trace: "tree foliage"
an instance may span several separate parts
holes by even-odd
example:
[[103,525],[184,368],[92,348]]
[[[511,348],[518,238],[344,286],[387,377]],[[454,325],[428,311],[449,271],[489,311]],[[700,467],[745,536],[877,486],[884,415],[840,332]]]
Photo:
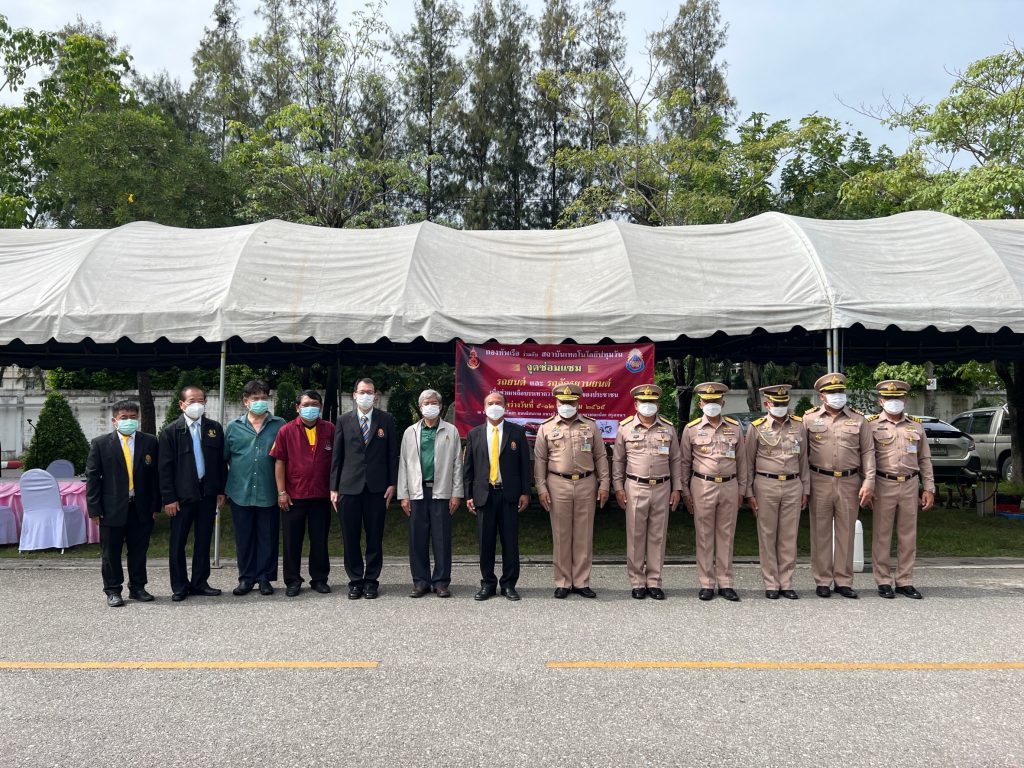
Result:
[[53,460],[66,459],[74,463],[76,474],[84,473],[89,446],[80,425],[65,397],[60,392],[54,391],[47,396],[34,429],[32,439],[24,456],[25,469],[40,468],[45,469]]

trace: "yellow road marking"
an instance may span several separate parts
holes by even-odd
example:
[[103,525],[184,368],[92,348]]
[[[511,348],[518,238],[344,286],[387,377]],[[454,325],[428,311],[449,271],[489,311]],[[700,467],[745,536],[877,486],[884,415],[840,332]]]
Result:
[[924,663],[847,662],[723,661],[549,661],[546,667],[550,669],[751,669],[774,670],[870,670],[885,671],[998,670],[1024,670],[1024,662],[946,662]]
[[99,670],[104,669],[127,670],[169,670],[220,669],[235,670],[258,669],[377,669],[380,663],[376,661],[109,661],[50,662],[28,661],[0,661],[0,670]]

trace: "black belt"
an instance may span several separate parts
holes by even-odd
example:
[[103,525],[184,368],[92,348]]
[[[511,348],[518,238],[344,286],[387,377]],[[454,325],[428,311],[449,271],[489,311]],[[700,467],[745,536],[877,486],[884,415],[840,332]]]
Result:
[[723,476],[708,476],[695,471],[693,471],[692,475],[704,480],[717,483],[724,483],[733,480],[737,475]]
[[780,481],[786,481],[799,478],[801,476],[798,474],[775,474],[757,471],[756,474],[762,476],[776,479]]
[[627,474],[626,477],[636,482],[647,485],[654,486],[662,483],[667,482],[671,479],[670,477],[652,478],[644,478]]
[[584,472],[575,474],[568,474],[556,472],[552,472],[548,473],[567,479],[575,481],[586,478],[593,474],[593,471]]
[[504,487],[502,483],[488,483],[490,489],[500,490]]
[[859,469],[854,469],[841,471],[835,470],[827,470],[812,466],[809,468],[816,473],[837,478],[848,477],[858,473]]
[[916,478],[919,474],[918,470],[908,475],[896,475],[880,472],[876,472],[877,475],[885,479],[898,482],[904,482],[909,479]]

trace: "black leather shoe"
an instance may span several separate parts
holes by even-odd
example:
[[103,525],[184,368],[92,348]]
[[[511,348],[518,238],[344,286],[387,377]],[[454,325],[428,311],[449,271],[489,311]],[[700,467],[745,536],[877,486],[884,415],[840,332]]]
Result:
[[287,597],[294,597],[299,595],[301,590],[301,584],[290,584],[292,585],[287,585],[285,593]]
[[220,596],[223,592],[219,589],[213,588],[208,585],[204,585],[199,587],[191,587],[190,590],[191,594],[199,596]]
[[136,601],[143,602],[150,602],[155,600],[155,597],[143,588],[136,590],[129,590],[129,598]]
[[698,599],[704,601],[711,601],[714,597],[714,590],[710,588],[701,588],[698,593]]
[[568,596],[570,592],[570,588],[559,587],[554,590],[554,597],[558,599],[564,599]]
[[245,595],[252,591],[254,587],[253,583],[246,580],[240,580],[237,586],[232,591],[233,595],[240,596]]
[[572,591],[581,596],[587,598],[596,598],[596,593],[588,586],[577,588],[573,587]]
[[434,590],[438,598],[447,598],[451,597],[451,590],[447,587],[438,587]]
[[661,588],[657,587],[647,587],[647,593],[652,599],[660,601],[665,599],[665,593]]
[[858,599],[858,594],[852,587],[846,586],[835,586],[835,592],[839,594],[843,597],[853,599]]
[[781,597],[791,600],[795,600],[799,599],[799,596],[795,590],[789,589],[785,589],[780,591]]
[[115,593],[113,594],[108,594],[106,597],[106,602],[109,607],[120,607],[124,606],[124,600],[120,594]]
[[363,594],[364,598],[370,600],[377,599],[378,595],[378,585],[366,585],[363,590]]
[[331,592],[330,586],[325,582],[319,581],[311,582],[310,585],[311,589],[321,594],[326,594]]
[[820,585],[816,587],[815,593],[817,597],[824,598],[830,598],[832,590],[827,586],[822,586]]
[[765,590],[765,597],[770,600],[775,600],[779,599],[780,594],[780,590]]
[[894,590],[898,593],[913,599],[923,599],[923,595],[912,585],[907,585],[903,586],[897,586]]
[[644,599],[647,595],[647,589],[642,587],[640,588],[632,588],[631,595],[633,599]]
[[718,594],[727,600],[735,602],[740,601],[739,596],[733,588],[726,587],[726,588],[718,588]]
[[415,586],[410,594],[410,597],[415,598],[420,598],[426,595],[430,590],[425,587]]
[[188,596],[188,593],[173,593],[171,598],[173,602],[180,602],[186,600]]
[[501,594],[507,599],[511,601],[519,601],[521,598],[517,591],[516,591],[515,587],[507,587],[501,589]]
[[259,584],[259,590],[260,594],[266,596],[273,595],[275,591],[274,587],[272,585],[269,581],[261,581]]
[[350,585],[348,593],[348,599],[353,600],[360,599],[363,595],[363,589],[362,585],[356,584],[354,585]]
[[[491,586],[481,586],[480,590],[474,595],[474,600],[479,601],[484,601],[496,595],[496,589]],[[505,594],[505,590],[502,590],[502,594]]]
[[878,585],[878,593],[881,597],[889,599],[895,599],[895,594],[891,585],[888,584]]

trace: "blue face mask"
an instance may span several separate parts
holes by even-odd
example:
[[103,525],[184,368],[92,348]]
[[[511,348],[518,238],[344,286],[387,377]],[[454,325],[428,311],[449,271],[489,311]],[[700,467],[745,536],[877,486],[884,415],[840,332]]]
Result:
[[116,426],[118,432],[123,435],[129,436],[135,433],[138,428],[138,420],[134,419],[119,419]]
[[265,400],[254,400],[249,402],[249,411],[255,415],[261,415],[266,414],[269,410],[269,401]]
[[319,406],[307,406],[300,408],[300,417],[307,421],[314,421],[319,418],[321,410]]

